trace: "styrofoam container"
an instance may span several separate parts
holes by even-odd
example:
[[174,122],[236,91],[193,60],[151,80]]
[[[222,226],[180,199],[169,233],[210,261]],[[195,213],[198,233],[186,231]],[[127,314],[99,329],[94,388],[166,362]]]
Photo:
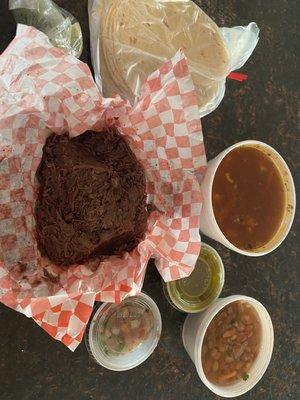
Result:
[[99,343],[99,334],[101,325],[105,323],[106,317],[112,309],[117,309],[118,304],[110,303],[103,303],[98,309],[93,316],[90,325],[86,334],[86,340],[85,340],[87,349],[94,360],[97,363],[108,369],[116,371],[125,371],[136,367],[145,361],[154,351],[159,341],[162,327],[162,322],[160,312],[156,304],[149,296],[144,293],[140,293],[139,295],[127,298],[120,303],[123,305],[127,303],[132,304],[138,304],[142,305],[152,312],[154,319],[154,326],[147,339],[138,346],[133,351],[118,355],[110,355],[105,352]]
[[[195,365],[199,376],[202,381],[211,391],[220,396],[228,398],[239,396],[247,392],[257,384],[264,374],[269,364],[273,350],[274,336],[272,321],[265,307],[259,302],[253,298],[242,295],[234,295],[226,298],[219,299],[205,311],[201,313],[188,315],[184,323],[182,334],[183,343],[186,350]],[[249,377],[246,381],[241,380],[230,385],[223,386],[212,383],[206,378],[202,365],[201,357],[202,345],[206,331],[211,321],[222,308],[235,301],[240,300],[249,302],[257,312],[260,320],[262,331],[260,349],[257,357],[248,373]]]
[[[295,187],[291,173],[286,163],[279,153],[270,146],[262,142],[254,140],[246,140],[233,145],[222,152],[212,160],[208,162],[207,170],[201,186],[204,199],[200,223],[200,231],[207,236],[221,243],[230,249],[247,256],[261,256],[270,253],[282,243],[290,230],[295,215],[296,201]],[[224,235],[219,227],[214,214],[212,200],[212,192],[214,177],[217,170],[221,162],[228,153],[234,149],[242,146],[249,146],[254,147],[262,151],[270,157],[278,169],[282,177],[286,191],[286,211],[280,226],[277,232],[270,242],[260,248],[249,251],[240,249],[231,243]]]

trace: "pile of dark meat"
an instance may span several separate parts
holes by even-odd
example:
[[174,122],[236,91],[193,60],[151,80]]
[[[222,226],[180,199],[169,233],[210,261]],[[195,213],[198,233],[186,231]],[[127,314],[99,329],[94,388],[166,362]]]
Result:
[[144,170],[129,147],[125,139],[117,132],[113,130],[105,132],[98,132],[88,131],[70,140],[68,134],[60,135],[53,134],[48,138],[44,147],[42,160],[37,172],[37,177],[39,184],[39,190],[36,205],[37,240],[39,249],[42,254],[58,265],[69,265],[86,261],[100,256],[119,255],[126,251],[132,251],[143,238],[145,234],[148,215],[146,201],[146,187]]

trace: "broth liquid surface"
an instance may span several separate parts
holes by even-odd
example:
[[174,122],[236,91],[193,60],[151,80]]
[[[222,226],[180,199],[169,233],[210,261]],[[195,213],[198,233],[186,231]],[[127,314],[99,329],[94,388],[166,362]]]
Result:
[[213,184],[212,202],[216,220],[221,230],[228,240],[238,248],[246,250],[251,250],[256,249],[268,243],[276,233],[281,223],[284,214],[285,204],[285,193],[283,180],[278,169],[270,157],[260,150],[254,147],[246,146],[241,146],[228,153],[222,161],[217,169]]

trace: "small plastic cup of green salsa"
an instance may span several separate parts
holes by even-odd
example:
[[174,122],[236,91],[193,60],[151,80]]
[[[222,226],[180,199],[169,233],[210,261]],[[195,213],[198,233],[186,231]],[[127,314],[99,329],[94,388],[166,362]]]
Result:
[[223,288],[225,275],[223,263],[217,251],[210,246],[202,242],[201,251],[194,269],[189,277],[170,282],[163,283],[164,294],[171,305],[178,310],[187,313],[196,313],[204,310],[218,298]]
[[124,299],[120,304],[108,303],[104,303],[98,308],[93,316],[86,335],[86,345],[89,352],[93,359],[99,364],[108,369],[116,371],[123,371],[131,369],[139,365],[149,357],[157,346],[160,337],[162,325],[161,316],[158,308],[154,301],[144,293],[140,293],[142,294]]

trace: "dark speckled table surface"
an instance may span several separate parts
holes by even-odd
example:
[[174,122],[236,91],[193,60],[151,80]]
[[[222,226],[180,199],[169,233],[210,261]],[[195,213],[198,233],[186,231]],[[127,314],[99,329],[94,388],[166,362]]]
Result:
[[[163,296],[160,278],[153,265],[149,265],[144,288],[158,304],[163,318],[163,331],[158,347],[150,358],[138,368],[122,373],[112,372],[95,364],[89,357],[84,344],[80,345],[74,353],[52,339],[30,319],[0,304],[0,400],[104,400],[119,399],[207,400],[219,398],[202,384],[192,363],[182,345],[181,330],[185,316],[171,308]],[[248,74],[248,81],[241,83],[228,80],[225,98],[217,110],[202,120],[208,159],[212,158],[229,145],[245,139],[256,139],[264,141],[276,148],[286,160],[299,187],[299,162],[300,158],[299,139],[299,24],[300,0],[213,0],[200,2],[204,10],[221,26],[245,25],[254,20],[261,29],[260,40],[253,55],[242,71]],[[257,386],[242,398],[254,400],[295,400],[300,398],[299,367],[300,338],[299,325],[300,320],[299,303],[299,213],[298,211],[291,232],[281,246],[271,254],[260,258],[249,258],[239,255],[203,236],[204,241],[214,246],[219,252],[225,264],[226,280],[222,296],[240,293],[255,297],[267,307],[273,321],[275,333],[275,347],[269,368]],[[87,14],[87,0],[61,0],[56,2],[73,13],[81,23],[84,35],[83,61],[90,63],[89,50],[89,32]],[[15,23],[7,8],[8,0],[0,0],[0,53],[4,50],[14,35]]]

